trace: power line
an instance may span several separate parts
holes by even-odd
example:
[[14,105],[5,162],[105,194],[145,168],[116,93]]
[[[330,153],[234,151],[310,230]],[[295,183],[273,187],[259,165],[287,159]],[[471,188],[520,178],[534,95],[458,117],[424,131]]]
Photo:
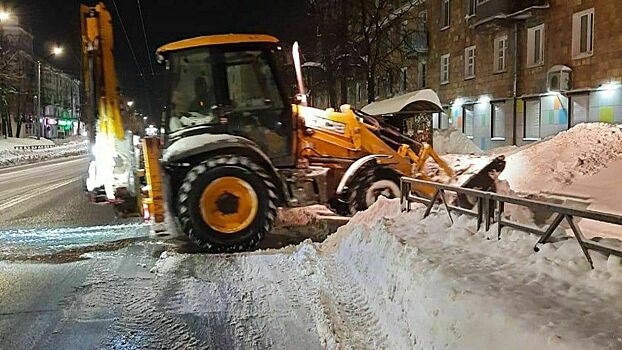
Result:
[[142,27],[143,35],[147,51],[147,54],[149,61],[151,71],[151,75],[154,76],[155,74],[151,55],[152,53],[148,42],[146,33],[144,20],[142,12],[140,0],[137,0],[138,9]]
[[149,110],[149,114],[153,116],[153,111],[150,97],[149,96],[149,91],[147,85],[148,85],[147,80],[141,68],[134,50],[122,18],[119,10],[115,0],[112,0],[117,15],[121,24],[121,26],[127,41],[130,48],[131,53],[136,66],[143,81],[144,91],[148,109]]
[[121,26],[127,41],[133,58],[140,75],[143,79],[145,79],[144,74],[141,68],[136,56],[128,34],[125,26],[121,16],[115,0],[112,0],[116,12],[118,17],[121,24]]

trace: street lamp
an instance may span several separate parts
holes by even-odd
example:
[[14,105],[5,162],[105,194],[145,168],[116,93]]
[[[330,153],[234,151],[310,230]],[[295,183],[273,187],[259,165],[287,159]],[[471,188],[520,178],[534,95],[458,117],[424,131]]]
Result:
[[0,10],[0,22],[6,22],[11,16],[11,15],[8,11],[2,10]]
[[[40,139],[41,135],[41,119],[40,121],[41,115],[41,60],[37,60],[37,115],[35,119],[36,131],[37,135],[37,139]],[[50,54],[45,57],[48,58],[55,56],[60,56],[63,52],[63,47],[57,46],[51,50]]]
[[127,104],[127,106],[131,108],[134,104],[134,101],[128,101]]
[[53,48],[51,52],[52,55],[57,56],[61,55],[63,52],[63,48],[59,46],[57,46]]

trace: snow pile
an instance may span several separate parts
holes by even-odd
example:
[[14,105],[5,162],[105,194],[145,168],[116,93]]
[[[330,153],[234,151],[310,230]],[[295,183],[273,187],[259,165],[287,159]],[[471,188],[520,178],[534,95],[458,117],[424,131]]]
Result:
[[53,146],[54,142],[44,138],[38,140],[34,138],[0,138],[0,152],[6,151],[10,151],[14,150],[15,146]]
[[[490,232],[476,231],[474,218],[456,217],[452,226],[443,208],[436,208],[427,219],[422,218],[424,209],[420,204],[411,213],[401,213],[399,200],[381,199],[367,211],[359,213],[323,243],[304,242],[296,247],[222,256],[214,255],[163,253],[153,269],[162,283],[178,286],[174,295],[164,307],[184,317],[200,317],[207,322],[215,314],[225,314],[237,347],[263,348],[386,349],[618,349],[622,347],[622,265],[618,257],[608,257],[592,252],[595,268],[591,270],[575,240],[564,239],[561,231],[554,233],[556,242],[542,246],[538,254],[532,248],[538,237],[504,227],[501,241],[497,240],[495,225]],[[284,331],[297,337],[283,336]]]
[[323,205],[314,205],[312,206],[293,208],[279,208],[277,212],[277,218],[275,226],[286,227],[308,225],[313,223],[317,220],[319,215],[322,214],[331,213],[327,207]]
[[317,248],[350,277],[346,282],[352,290],[361,290],[389,343],[389,348],[510,349],[547,349],[622,348],[622,306],[617,302],[622,296],[622,266],[619,258],[602,256],[592,252],[596,270],[591,270],[575,241],[567,240],[545,245],[539,253],[534,253],[533,246],[538,237],[521,232],[504,229],[501,241],[486,239],[495,234],[476,231],[473,219],[459,217],[452,227],[445,211],[440,211],[423,220],[421,207],[409,214],[399,214],[399,201],[381,200],[367,212],[360,214]]
[[557,191],[574,182],[577,177],[593,175],[606,168],[608,164],[622,158],[622,129],[618,126],[602,123],[585,123],[576,126],[551,138],[529,146],[507,157],[507,167],[501,175],[501,179],[508,180],[515,191],[524,192]]
[[[88,153],[88,141],[71,141],[51,148],[39,149],[14,150],[15,143],[11,144],[7,142],[3,143],[0,142],[0,168],[26,164],[47,160],[74,156],[83,155]],[[43,144],[55,145],[52,141],[42,139],[33,141],[48,141]],[[29,139],[19,139],[20,141],[19,145],[29,145],[20,140],[31,140]],[[42,144],[44,143],[34,143],[37,144]]]
[[438,130],[434,130],[433,141],[435,151],[439,154],[482,154],[482,150],[470,139],[462,132],[454,128],[448,128],[450,129]]
[[58,139],[53,140],[54,144],[59,145],[61,145],[69,143],[80,143],[85,141],[86,139],[84,136],[80,135],[73,135],[71,136],[66,138]]

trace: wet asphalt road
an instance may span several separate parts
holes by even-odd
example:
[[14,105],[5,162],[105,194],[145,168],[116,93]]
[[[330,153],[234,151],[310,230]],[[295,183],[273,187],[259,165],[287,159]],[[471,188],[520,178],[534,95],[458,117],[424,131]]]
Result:
[[83,349],[109,347],[113,340],[103,340],[113,319],[108,312],[104,317],[95,308],[114,310],[114,303],[107,305],[108,299],[92,300],[86,305],[75,305],[90,289],[93,284],[98,285],[114,280],[117,289],[126,280],[141,281],[143,277],[150,277],[149,271],[142,267],[153,255],[146,253],[149,229],[135,219],[119,219],[111,207],[89,203],[83,191],[83,178],[89,164],[84,156],[16,167],[0,169],[0,349],[30,349],[34,348]]
[[0,169],[0,230],[63,227],[77,227],[116,224],[125,221],[115,217],[113,210],[109,207],[89,203],[83,192],[83,178],[87,171],[88,165],[87,159],[83,157],[73,157],[73,158],[58,160],[42,163],[10,168]]
[[[247,319],[246,313],[215,312],[199,317],[193,312],[178,313],[178,294],[186,287],[184,282],[198,266],[183,264],[178,267],[180,272],[161,277],[151,271],[164,251],[190,254],[200,260],[212,261],[216,267],[201,267],[209,275],[228,281],[231,274],[236,276],[232,283],[241,278],[239,268],[228,267],[229,257],[198,254],[193,246],[173,232],[167,237],[154,237],[139,219],[119,219],[110,207],[89,203],[83,192],[82,180],[88,165],[85,158],[75,158],[0,170],[0,349],[129,349],[256,348],[257,339],[239,339],[233,343],[231,334],[238,332]],[[262,242],[262,248],[277,248],[302,241],[306,233],[282,227]],[[223,301],[221,296],[212,296],[214,300],[201,300],[206,305],[227,305],[242,292],[230,292]],[[223,288],[233,288],[223,281]],[[241,334],[258,334],[243,330]],[[259,307],[253,303],[248,308]]]

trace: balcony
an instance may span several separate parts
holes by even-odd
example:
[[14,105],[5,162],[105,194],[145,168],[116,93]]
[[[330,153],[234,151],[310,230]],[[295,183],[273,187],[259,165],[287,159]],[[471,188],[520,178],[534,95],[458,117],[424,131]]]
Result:
[[545,8],[549,6],[549,0],[496,0],[494,1],[488,1],[477,5],[477,11],[475,23],[476,26],[481,23],[488,22],[493,19],[501,19],[508,18],[521,19],[521,15],[524,15],[523,11],[528,12],[527,10],[533,7],[538,7]]

